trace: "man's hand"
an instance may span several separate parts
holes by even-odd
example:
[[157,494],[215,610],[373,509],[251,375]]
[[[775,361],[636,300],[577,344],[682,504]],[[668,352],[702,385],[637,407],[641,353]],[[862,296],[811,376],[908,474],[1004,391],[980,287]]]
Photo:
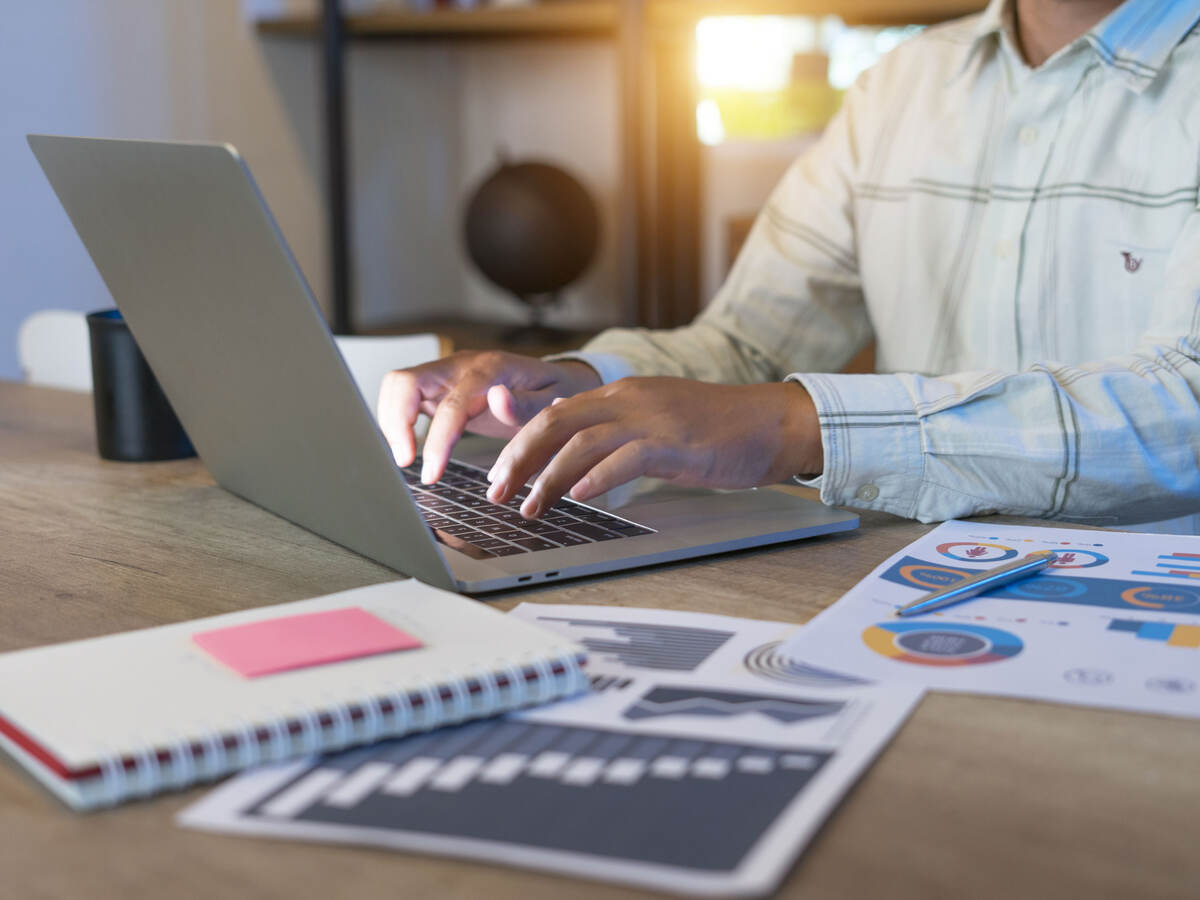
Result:
[[666,479],[682,485],[721,488],[742,488],[778,482],[798,473],[820,473],[823,459],[817,416],[810,395],[797,383],[777,383],[743,386],[724,386],[676,378],[627,378],[551,404],[535,415],[504,448],[489,474],[489,500],[503,504],[542,468],[520,510],[524,517],[537,518],[568,492],[575,500],[587,500],[642,475]]
[[509,437],[552,401],[600,385],[599,376],[586,364],[575,362],[552,363],[507,353],[465,351],[412,369],[389,372],[382,384],[378,404],[378,421],[399,465],[408,466],[415,460],[416,445],[413,427],[420,412],[432,417],[424,448],[422,481],[429,484],[441,478],[453,447],[465,429],[493,437]]

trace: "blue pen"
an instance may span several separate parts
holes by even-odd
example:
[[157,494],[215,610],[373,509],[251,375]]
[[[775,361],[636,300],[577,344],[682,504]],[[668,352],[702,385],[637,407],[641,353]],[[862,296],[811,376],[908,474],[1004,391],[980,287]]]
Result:
[[901,617],[916,615],[945,607],[965,600],[996,587],[1029,577],[1047,567],[1055,558],[1055,552],[1050,550],[1035,552],[1011,562],[981,572],[951,586],[926,595],[896,610],[894,615]]

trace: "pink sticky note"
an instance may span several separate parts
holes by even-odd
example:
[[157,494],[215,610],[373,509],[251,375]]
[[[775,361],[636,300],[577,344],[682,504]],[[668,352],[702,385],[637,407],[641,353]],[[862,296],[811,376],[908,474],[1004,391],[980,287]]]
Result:
[[245,677],[253,677],[384,653],[422,647],[421,641],[358,607],[282,617],[197,633],[192,636],[193,641],[209,654]]

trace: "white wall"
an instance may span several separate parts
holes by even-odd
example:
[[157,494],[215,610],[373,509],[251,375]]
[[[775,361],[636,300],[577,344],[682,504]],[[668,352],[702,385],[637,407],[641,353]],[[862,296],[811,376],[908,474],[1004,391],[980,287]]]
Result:
[[323,286],[325,275],[318,186],[291,123],[279,101],[253,34],[242,24],[238,0],[169,0],[41,0],[35,3],[5,3],[5,26],[0,32],[0,378],[18,378],[14,333],[25,316],[38,309],[52,307],[87,310],[112,306],[111,299],[24,141],[27,131],[163,139],[228,140],[238,145],[254,170],[288,240],[312,283]]
[[[40,0],[5,3],[5,24],[0,33],[0,378],[18,378],[14,344],[17,326],[30,311],[52,307],[88,310],[112,305],[105,289],[24,141],[27,131],[104,136],[231,141],[243,152],[318,299],[328,295],[321,188],[324,169],[319,126],[319,55],[312,39],[259,38],[244,17],[240,0]],[[355,44],[348,73],[354,181],[357,316],[361,324],[463,312],[516,319],[521,313],[471,273],[460,248],[459,217],[465,191],[486,173],[501,142],[516,156],[535,156],[573,169],[599,198],[606,225],[602,255],[553,319],[563,324],[603,324],[616,320],[616,267],[612,229],[618,147],[614,51],[606,42],[520,42],[461,44],[426,42]]]

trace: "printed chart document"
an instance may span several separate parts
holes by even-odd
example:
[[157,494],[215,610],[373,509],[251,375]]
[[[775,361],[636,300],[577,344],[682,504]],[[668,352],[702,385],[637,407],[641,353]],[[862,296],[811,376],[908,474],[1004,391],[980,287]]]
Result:
[[[934,689],[997,694],[1200,718],[1200,537],[966,523],[954,521],[945,523],[884,562],[872,574],[786,642],[781,651],[818,665],[834,664],[863,678],[916,683]],[[1055,562],[1040,574],[936,612],[901,619],[893,616],[895,608],[980,570],[1044,548],[1055,551]]]
[[777,649],[799,626],[698,614],[602,607],[526,604],[510,615],[552,630],[589,649],[593,694],[501,719],[445,729],[346,753],[252,771],[218,789],[179,817],[186,826],[246,834],[359,844],[466,857],[695,895],[758,895],[774,889],[816,830],[909,714],[921,691],[911,686],[873,684],[787,659]]

